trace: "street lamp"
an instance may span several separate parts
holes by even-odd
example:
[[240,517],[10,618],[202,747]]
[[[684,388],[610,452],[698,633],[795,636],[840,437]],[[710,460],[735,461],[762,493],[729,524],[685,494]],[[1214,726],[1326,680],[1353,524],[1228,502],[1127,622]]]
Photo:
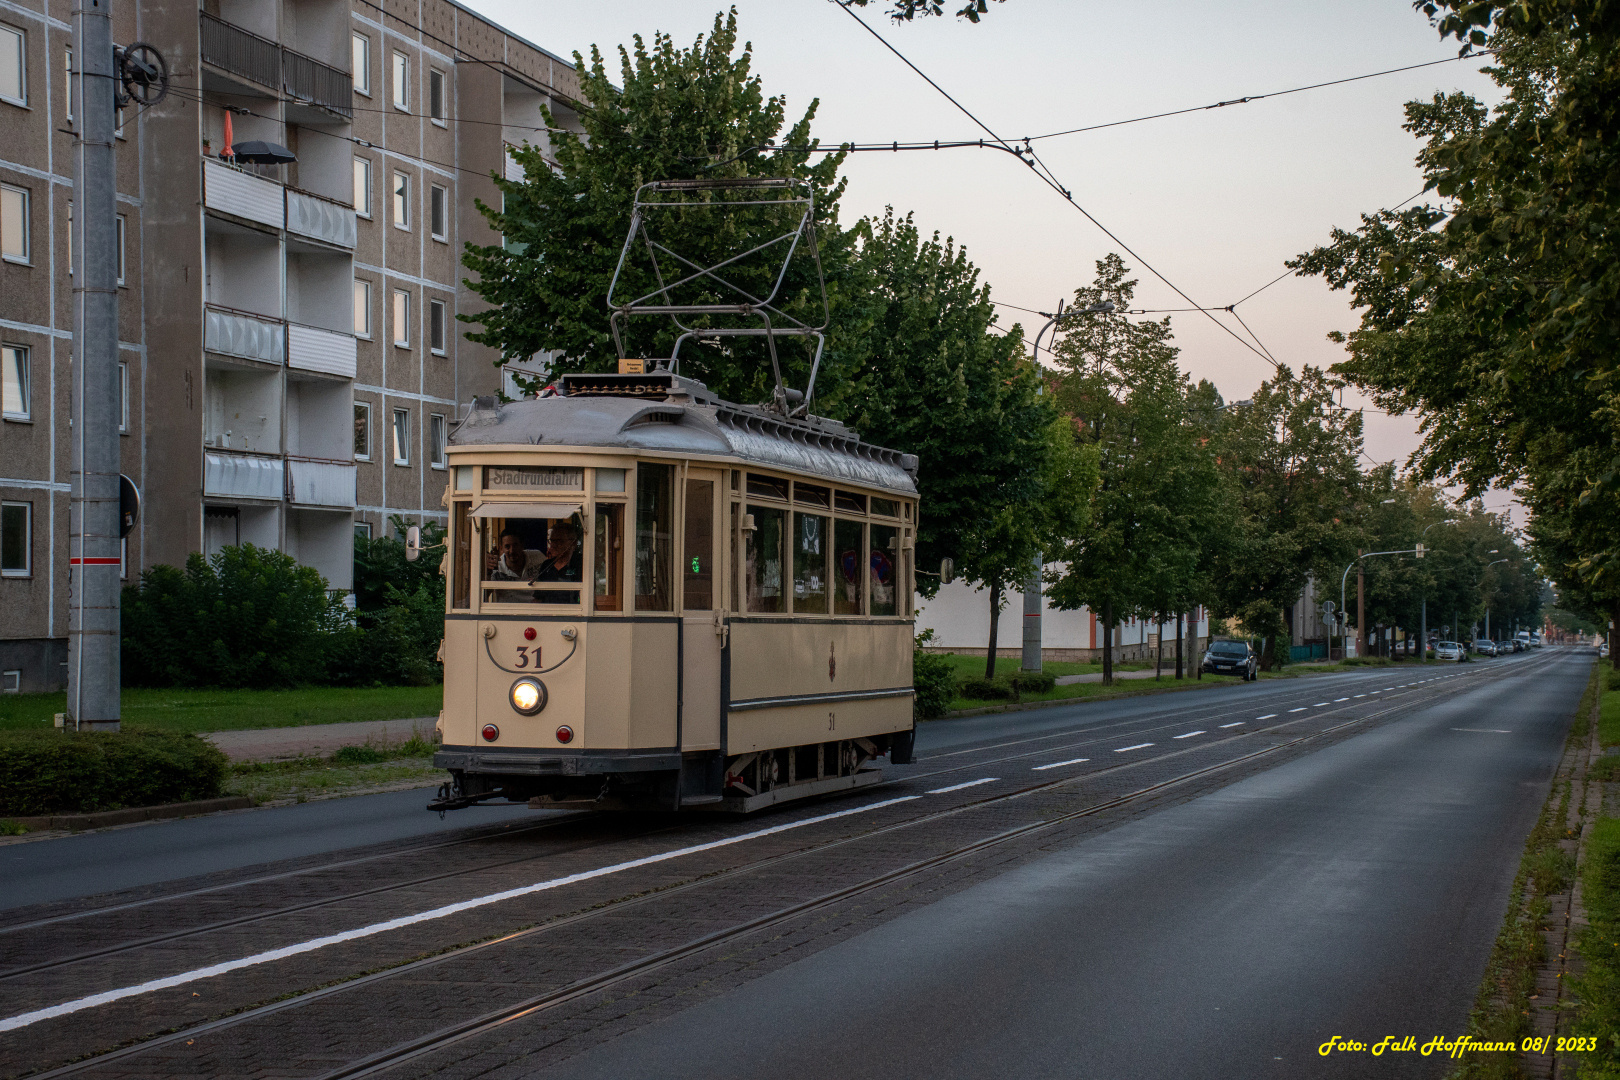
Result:
[[[1482,585],[1485,575],[1492,566],[1512,561],[1511,558],[1502,558],[1491,562],[1482,570],[1481,583]],[[1491,636],[1489,630],[1489,606],[1487,601],[1485,609],[1485,635],[1488,640]],[[1491,550],[1488,554],[1497,554],[1498,550]]]
[[[1024,606],[1021,670],[1038,673],[1042,668],[1042,554],[1036,553],[1030,575],[1023,588]],[[1080,315],[1112,313],[1117,309],[1112,301],[1103,300],[1082,309],[1072,309],[1065,313],[1061,298],[1057,311],[1036,334],[1033,347],[1033,357],[1038,368],[1041,337],[1062,319]]]
[[[1413,554],[1421,551],[1420,546],[1419,548],[1366,553],[1357,556],[1345,569],[1341,579],[1341,597],[1340,610],[1345,611],[1346,593],[1346,586],[1349,570],[1355,568],[1362,559],[1375,556],[1406,554]],[[1359,629],[1364,634],[1364,627]]]

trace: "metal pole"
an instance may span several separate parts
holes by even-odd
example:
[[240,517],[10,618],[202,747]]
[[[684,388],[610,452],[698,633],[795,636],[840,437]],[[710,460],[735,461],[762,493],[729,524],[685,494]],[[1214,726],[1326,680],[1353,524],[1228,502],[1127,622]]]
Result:
[[74,50],[70,92],[77,98],[72,246],[74,325],[71,402],[71,491],[69,534],[69,678],[67,717],[76,729],[119,730],[120,722],[119,524],[120,468],[118,436],[116,211],[114,117],[115,76],[109,0],[77,0],[72,12]]
[[1365,589],[1364,576],[1364,567],[1358,564],[1358,618],[1357,635],[1358,645],[1357,656],[1361,657],[1366,655]]
[[1419,646],[1419,655],[1420,662],[1426,662],[1427,636],[1426,607],[1426,595],[1421,600],[1422,607],[1420,637]]
[[1042,640],[1042,608],[1043,598],[1042,557],[1038,552],[1023,590],[1023,626],[1022,671],[1037,672],[1042,670],[1043,657]]

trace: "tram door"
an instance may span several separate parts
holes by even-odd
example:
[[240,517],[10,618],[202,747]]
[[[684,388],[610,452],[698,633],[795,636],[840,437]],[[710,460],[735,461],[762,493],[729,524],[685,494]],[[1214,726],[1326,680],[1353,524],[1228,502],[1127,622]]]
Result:
[[717,470],[688,469],[683,494],[683,540],[681,573],[683,597],[682,750],[719,749],[720,741],[722,624],[716,620],[722,606],[722,576],[718,571],[722,545],[719,538],[722,473]]

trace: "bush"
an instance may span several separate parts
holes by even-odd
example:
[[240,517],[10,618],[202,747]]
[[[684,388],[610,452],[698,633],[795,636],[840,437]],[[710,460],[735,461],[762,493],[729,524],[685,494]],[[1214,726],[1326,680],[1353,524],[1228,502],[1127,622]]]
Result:
[[1020,671],[1011,676],[1007,681],[1016,694],[1033,693],[1044,693],[1054,689],[1056,676],[1045,672],[1024,672]]
[[332,756],[332,762],[339,764],[375,764],[388,760],[388,755],[374,747],[367,745],[346,745],[338,749]]
[[1013,688],[1005,682],[977,677],[962,679],[959,685],[959,693],[965,698],[981,700],[1001,700],[1013,697]]
[[21,731],[0,733],[0,816],[26,816],[98,811],[215,798],[221,794],[228,772],[228,760],[218,748],[195,735],[135,729],[118,732],[52,731]]
[[343,606],[328,594],[326,582],[315,569],[300,565],[290,555],[248,544],[226,548],[209,558],[193,553],[183,572],[167,566],[154,566],[123,591],[123,681],[125,686],[177,686],[269,688],[322,683],[327,667],[329,637],[348,623]]
[[916,649],[913,660],[914,716],[920,719],[932,719],[944,715],[956,692],[954,666],[948,656],[928,653]]
[[1605,673],[1605,686],[1608,691],[1613,691],[1620,690],[1620,670],[1614,670],[1612,669]]

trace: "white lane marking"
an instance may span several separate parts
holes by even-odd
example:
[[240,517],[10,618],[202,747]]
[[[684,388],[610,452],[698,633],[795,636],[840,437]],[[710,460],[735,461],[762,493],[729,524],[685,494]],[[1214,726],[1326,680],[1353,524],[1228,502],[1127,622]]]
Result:
[[1367,696],[1366,694],[1358,694],[1353,696],[1357,699],[1363,698]]
[[1451,730],[1462,732],[1483,733],[1511,733],[1510,729],[1480,729],[1458,728],[1452,728]]
[[1377,692],[1382,692],[1391,691],[1397,687],[1390,687],[1385,688]]
[[1287,710],[1291,713],[1296,713],[1302,711],[1306,711],[1306,707],[1299,707],[1293,709]]
[[1368,693],[1372,694],[1376,694],[1384,691],[1379,690],[1375,690]]
[[[1264,720],[1273,718],[1278,714],[1266,714],[1255,718],[1258,720]],[[1224,727],[1237,726],[1234,724],[1229,724],[1220,726]]]
[[1317,703],[1311,707],[1325,707],[1332,703],[1328,702],[1323,702],[1321,703]]
[[927,794],[941,794],[951,792],[996,781],[1000,778],[990,777],[974,780],[928,791]]
[[1334,700],[1336,703],[1341,702],[1345,702],[1351,699],[1348,697],[1342,697]]
[[1125,752],[1145,748],[1155,744],[1151,742],[1147,742],[1122,748],[1116,748],[1113,752]]
[[[1242,726],[1245,722],[1239,721],[1237,722],[1220,725],[1221,729],[1230,728],[1238,726]],[[1271,718],[1276,714],[1270,714],[1269,716],[1257,718],[1260,719],[1267,719]]]
[[1203,730],[1197,730],[1181,735],[1175,736],[1174,739],[1183,739],[1207,733]]
[[1032,767],[1032,771],[1041,771],[1089,761],[1087,757]]
[[863,806],[778,825],[740,835],[673,850],[541,882],[518,887],[266,951],[177,974],[95,994],[60,1004],[0,1019],[0,1031],[15,1030],[40,1021],[66,1015],[111,1002],[182,985],[241,969],[317,950],[327,946],[358,939],[479,908],[483,906],[730,845],[808,825],[824,822],[913,800],[922,796],[903,796]]

